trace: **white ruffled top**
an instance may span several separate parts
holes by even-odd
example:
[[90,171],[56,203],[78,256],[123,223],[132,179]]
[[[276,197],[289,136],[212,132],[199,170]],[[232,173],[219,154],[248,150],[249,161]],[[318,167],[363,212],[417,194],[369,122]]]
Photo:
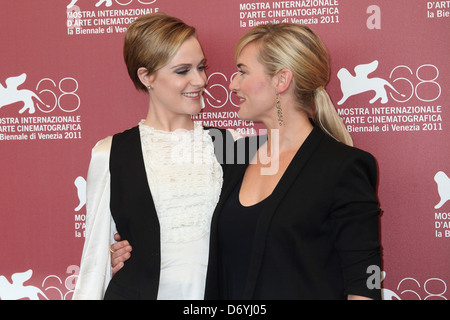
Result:
[[[144,161],[149,184],[160,224],[161,238],[161,269],[158,299],[203,299],[209,250],[210,221],[219,196],[222,183],[222,169],[215,156],[212,140],[207,130],[196,124],[194,129],[189,131],[165,132],[148,127],[141,121],[139,125]],[[109,247],[115,240],[116,227],[110,211],[110,182],[109,161],[112,140],[111,136],[98,142],[93,149],[87,178],[86,227],[86,235],[77,283],[73,296],[74,300],[102,299],[111,278],[111,258]],[[241,137],[235,130],[229,130],[235,140]]]
[[157,130],[146,125],[141,121],[139,126],[145,166],[148,181],[160,224],[161,240],[161,272],[158,299],[203,299],[209,248],[209,239],[211,218],[219,197],[222,184],[222,169],[215,156],[213,143],[210,135],[201,125],[195,124],[194,130],[180,130],[172,132]]

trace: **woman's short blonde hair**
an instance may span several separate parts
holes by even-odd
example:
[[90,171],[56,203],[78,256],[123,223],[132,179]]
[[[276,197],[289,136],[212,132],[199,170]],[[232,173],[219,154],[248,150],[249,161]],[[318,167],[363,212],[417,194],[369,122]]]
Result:
[[138,76],[138,69],[142,67],[146,68],[150,74],[165,66],[173,57],[184,42],[189,38],[196,35],[195,28],[186,24],[181,20],[163,13],[153,13],[140,17],[130,24],[125,35],[123,54],[128,73],[136,88],[143,91],[147,92],[147,88],[141,82]]
[[325,88],[329,79],[330,69],[328,51],[320,38],[313,30],[306,26],[292,23],[281,23],[260,25],[247,32],[238,42],[235,52],[235,62],[245,46],[251,43],[256,44],[259,52],[259,60],[264,66],[266,73],[270,76],[274,76],[285,67],[293,72],[293,85],[299,108],[305,112],[326,132],[339,141],[352,145],[352,140],[336,110]]

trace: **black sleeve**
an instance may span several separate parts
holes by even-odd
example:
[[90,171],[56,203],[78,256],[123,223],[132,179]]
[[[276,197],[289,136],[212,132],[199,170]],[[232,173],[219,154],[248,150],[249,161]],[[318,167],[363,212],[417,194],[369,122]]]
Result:
[[344,277],[346,294],[358,295],[377,299],[381,299],[380,279],[374,280],[373,276],[379,276],[381,272],[381,258],[379,236],[379,205],[376,193],[377,179],[377,168],[375,160],[371,154],[355,149],[353,153],[343,161],[337,180],[333,200],[332,216],[336,241],[335,246],[339,253]]

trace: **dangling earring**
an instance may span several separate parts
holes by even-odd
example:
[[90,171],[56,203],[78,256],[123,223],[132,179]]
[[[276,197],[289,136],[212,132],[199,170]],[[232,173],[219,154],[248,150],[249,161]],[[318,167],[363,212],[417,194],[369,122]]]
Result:
[[282,126],[284,121],[283,120],[283,115],[282,111],[279,97],[280,97],[279,93],[276,97],[276,105],[278,120],[279,126]]

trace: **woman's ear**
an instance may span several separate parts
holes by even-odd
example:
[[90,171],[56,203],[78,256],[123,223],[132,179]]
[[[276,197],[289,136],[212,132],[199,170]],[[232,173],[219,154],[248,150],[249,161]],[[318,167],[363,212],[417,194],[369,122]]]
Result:
[[279,71],[274,77],[275,87],[276,85],[277,94],[278,94],[282,93],[288,89],[291,83],[293,78],[293,74],[291,70],[286,68],[284,68]]
[[147,87],[151,86],[154,80],[154,74],[149,74],[148,70],[146,68],[142,67],[138,69],[137,74],[142,84],[146,87]]

